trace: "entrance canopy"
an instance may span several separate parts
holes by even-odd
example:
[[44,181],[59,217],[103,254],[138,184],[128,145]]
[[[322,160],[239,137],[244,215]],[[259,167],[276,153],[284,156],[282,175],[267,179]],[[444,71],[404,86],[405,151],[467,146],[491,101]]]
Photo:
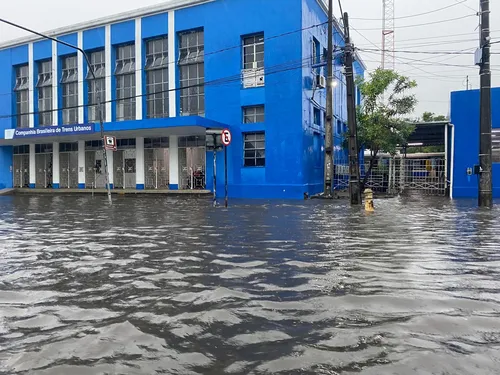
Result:
[[[205,135],[207,130],[216,129],[222,129],[228,127],[227,125],[198,116],[180,117],[140,120],[106,123],[104,125],[104,133],[107,135],[113,135],[119,138],[152,137],[164,137],[173,135],[182,136]],[[95,140],[100,139],[100,124],[83,124],[52,126],[31,128],[15,129],[6,129],[4,134],[0,134],[0,146],[5,145],[41,144],[45,143],[58,142],[63,143],[76,142],[80,140]]]
[[416,146],[420,147],[431,146],[440,146],[445,144],[445,129],[450,123],[446,121],[444,122],[431,122],[419,123],[415,124],[416,127],[414,132],[409,138],[408,142],[408,146]]

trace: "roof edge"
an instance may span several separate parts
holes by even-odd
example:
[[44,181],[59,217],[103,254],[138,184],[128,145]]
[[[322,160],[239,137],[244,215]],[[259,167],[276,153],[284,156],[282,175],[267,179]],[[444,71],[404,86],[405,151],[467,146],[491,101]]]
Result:
[[[137,18],[180,9],[203,4],[215,1],[216,0],[173,0],[169,2],[161,4],[144,7],[129,11],[115,14],[113,15],[79,23],[51,30],[44,32],[45,35],[53,37],[61,36],[85,30],[104,26],[108,24],[114,24],[125,20]],[[0,44],[0,50],[10,48],[45,39],[35,35],[14,39]]]

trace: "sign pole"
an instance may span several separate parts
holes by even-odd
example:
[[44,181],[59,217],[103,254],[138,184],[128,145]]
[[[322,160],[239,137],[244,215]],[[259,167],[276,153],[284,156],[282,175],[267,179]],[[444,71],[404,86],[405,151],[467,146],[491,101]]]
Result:
[[228,177],[227,156],[227,146],[225,146],[224,149],[224,154],[225,176],[225,206],[227,209],[228,205]]
[[216,180],[217,182],[216,175],[216,164],[217,144],[217,137],[214,133],[213,135],[214,142],[213,157],[213,207],[216,207],[217,204],[216,199]]

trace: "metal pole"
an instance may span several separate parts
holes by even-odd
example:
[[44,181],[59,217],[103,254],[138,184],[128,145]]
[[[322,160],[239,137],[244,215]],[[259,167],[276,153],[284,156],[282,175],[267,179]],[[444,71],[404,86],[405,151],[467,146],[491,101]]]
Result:
[[216,207],[217,204],[216,199],[216,180],[217,182],[216,175],[216,160],[217,148],[216,150],[217,142],[216,144],[217,139],[215,138],[217,138],[216,134],[213,134],[214,145],[213,154],[213,207]]
[[493,205],[492,188],[492,148],[491,125],[491,81],[490,58],[490,4],[489,0],[481,0],[481,37],[482,59],[480,69],[480,134],[479,157],[480,172],[479,173],[479,191],[478,202],[480,207],[490,207]]
[[351,43],[349,26],[348,13],[346,12],[343,16],[345,32],[345,69],[347,92],[348,123],[349,131],[349,140],[348,144],[349,148],[349,187],[350,201],[352,205],[358,205],[362,203],[361,199],[359,162],[357,138],[356,100],[355,95],[355,87],[353,65],[353,57],[354,51]]
[[[89,58],[85,51],[81,48],[72,44],[65,42],[54,37],[49,36],[25,27],[6,20],[0,18],[0,22],[2,22],[25,31],[39,36],[45,39],[48,39],[76,50],[80,52],[84,57],[87,63],[88,67],[93,79],[97,82],[94,70],[92,66]],[[108,193],[108,200],[110,204],[112,203],[111,196],[109,181],[109,174],[108,169],[106,152],[104,142],[104,128],[102,116],[102,110],[101,103],[99,95],[99,91],[96,84],[96,93],[100,124],[101,136],[102,141],[103,145],[104,155],[104,163],[107,189]]]
[[225,206],[227,209],[228,205],[228,175],[227,156],[227,146],[224,146],[224,159],[225,171],[224,170],[225,177]]
[[332,197],[333,179],[333,123],[332,125],[333,119],[333,0],[329,0],[328,29],[328,42],[326,62],[327,68],[327,78],[326,101],[326,113],[325,136],[325,147],[324,170],[324,197]]

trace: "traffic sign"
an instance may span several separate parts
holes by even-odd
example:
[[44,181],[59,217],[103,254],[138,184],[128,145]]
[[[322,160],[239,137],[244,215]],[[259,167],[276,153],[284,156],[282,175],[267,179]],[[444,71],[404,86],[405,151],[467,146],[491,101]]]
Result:
[[112,136],[104,136],[104,145],[106,150],[110,150],[115,151],[117,150],[117,146],[116,137]]
[[231,142],[232,138],[231,133],[229,130],[230,129],[224,129],[222,132],[222,142],[224,145],[225,146],[229,146]]

